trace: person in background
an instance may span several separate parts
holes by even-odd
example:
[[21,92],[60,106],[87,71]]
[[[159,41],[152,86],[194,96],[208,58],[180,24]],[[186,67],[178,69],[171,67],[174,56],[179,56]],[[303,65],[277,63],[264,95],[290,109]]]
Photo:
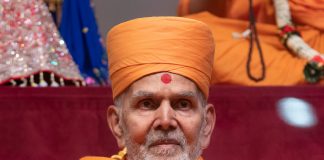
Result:
[[322,33],[324,29],[323,10],[324,12],[324,0],[311,0],[306,2],[302,0],[256,0],[252,1],[228,0],[180,0],[178,15],[202,21],[208,25],[212,30],[216,44],[216,52],[214,58],[213,84],[232,84],[252,86],[279,85],[296,85],[309,83],[322,83],[321,78],[323,74],[323,58],[324,46],[322,42],[324,37]]

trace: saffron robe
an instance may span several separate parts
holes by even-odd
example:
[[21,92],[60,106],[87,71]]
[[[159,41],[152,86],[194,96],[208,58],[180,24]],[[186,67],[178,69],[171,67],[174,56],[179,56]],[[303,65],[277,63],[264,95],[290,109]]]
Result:
[[[264,57],[266,69],[266,76],[264,80],[260,82],[255,82],[248,77],[246,63],[247,65],[248,54],[250,45],[248,38],[242,38],[236,39],[231,35],[235,32],[239,33],[245,31],[248,27],[249,23],[248,18],[249,12],[248,7],[249,1],[234,0],[213,2],[211,0],[203,12],[196,13],[192,13],[189,6],[190,0],[181,0],[179,7],[179,15],[198,20],[207,24],[212,30],[214,37],[215,43],[214,68],[212,78],[212,84],[233,84],[253,86],[274,85],[291,85],[306,84],[303,72],[306,60],[298,57],[287,49],[280,41],[279,30],[275,23],[274,7],[271,0],[255,0],[253,5],[256,16],[258,33]],[[297,25],[297,29],[301,34],[305,42],[320,53],[324,53],[324,18],[324,1],[320,2],[315,0],[310,0],[306,2],[303,0],[290,0],[289,3],[291,10],[293,20]],[[257,77],[261,76],[261,64],[255,42],[254,47],[251,65],[251,73]]]

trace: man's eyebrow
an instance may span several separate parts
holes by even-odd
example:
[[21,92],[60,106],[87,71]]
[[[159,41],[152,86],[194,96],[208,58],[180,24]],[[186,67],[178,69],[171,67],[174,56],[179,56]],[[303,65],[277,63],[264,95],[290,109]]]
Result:
[[139,91],[135,92],[131,97],[133,98],[146,97],[152,97],[155,95],[151,92],[145,91]]
[[[134,93],[131,97],[135,99],[137,98],[146,97],[154,97],[154,93],[153,92],[145,91],[138,91]],[[191,91],[180,91],[182,92],[175,93],[174,92],[173,97],[180,97],[193,98],[197,96],[197,94]]]
[[175,94],[175,96],[180,97],[189,97],[187,98],[195,97],[198,95],[191,91],[182,91],[180,92]]

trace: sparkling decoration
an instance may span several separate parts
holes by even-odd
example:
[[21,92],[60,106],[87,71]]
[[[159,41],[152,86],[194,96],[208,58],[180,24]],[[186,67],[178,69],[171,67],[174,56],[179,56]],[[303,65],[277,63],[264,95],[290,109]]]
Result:
[[83,33],[86,33],[90,30],[86,27],[84,27],[82,30]]
[[92,78],[90,77],[86,77],[85,80],[86,84],[91,85],[95,85],[96,81]]
[[[34,81],[34,77],[29,77],[32,75],[38,74],[42,72],[53,73],[58,77],[65,79],[63,80],[81,81],[83,80],[76,65],[73,61],[68,51],[64,42],[61,38],[51,16],[47,7],[42,0],[0,0],[0,81],[0,85],[9,82],[13,84],[12,80],[20,79],[23,83],[20,85],[25,86],[26,78]],[[44,82],[42,82],[41,86],[46,86]]]

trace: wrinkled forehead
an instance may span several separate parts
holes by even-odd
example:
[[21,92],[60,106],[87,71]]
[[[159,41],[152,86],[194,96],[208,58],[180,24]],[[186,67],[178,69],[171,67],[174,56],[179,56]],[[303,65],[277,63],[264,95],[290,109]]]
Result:
[[129,95],[139,94],[140,91],[141,93],[145,92],[162,96],[166,95],[170,96],[180,94],[192,94],[193,96],[197,96],[198,92],[197,87],[195,83],[189,79],[183,76],[177,74],[166,72],[161,72],[159,73],[151,74],[144,77],[136,81],[129,87],[128,91]]

